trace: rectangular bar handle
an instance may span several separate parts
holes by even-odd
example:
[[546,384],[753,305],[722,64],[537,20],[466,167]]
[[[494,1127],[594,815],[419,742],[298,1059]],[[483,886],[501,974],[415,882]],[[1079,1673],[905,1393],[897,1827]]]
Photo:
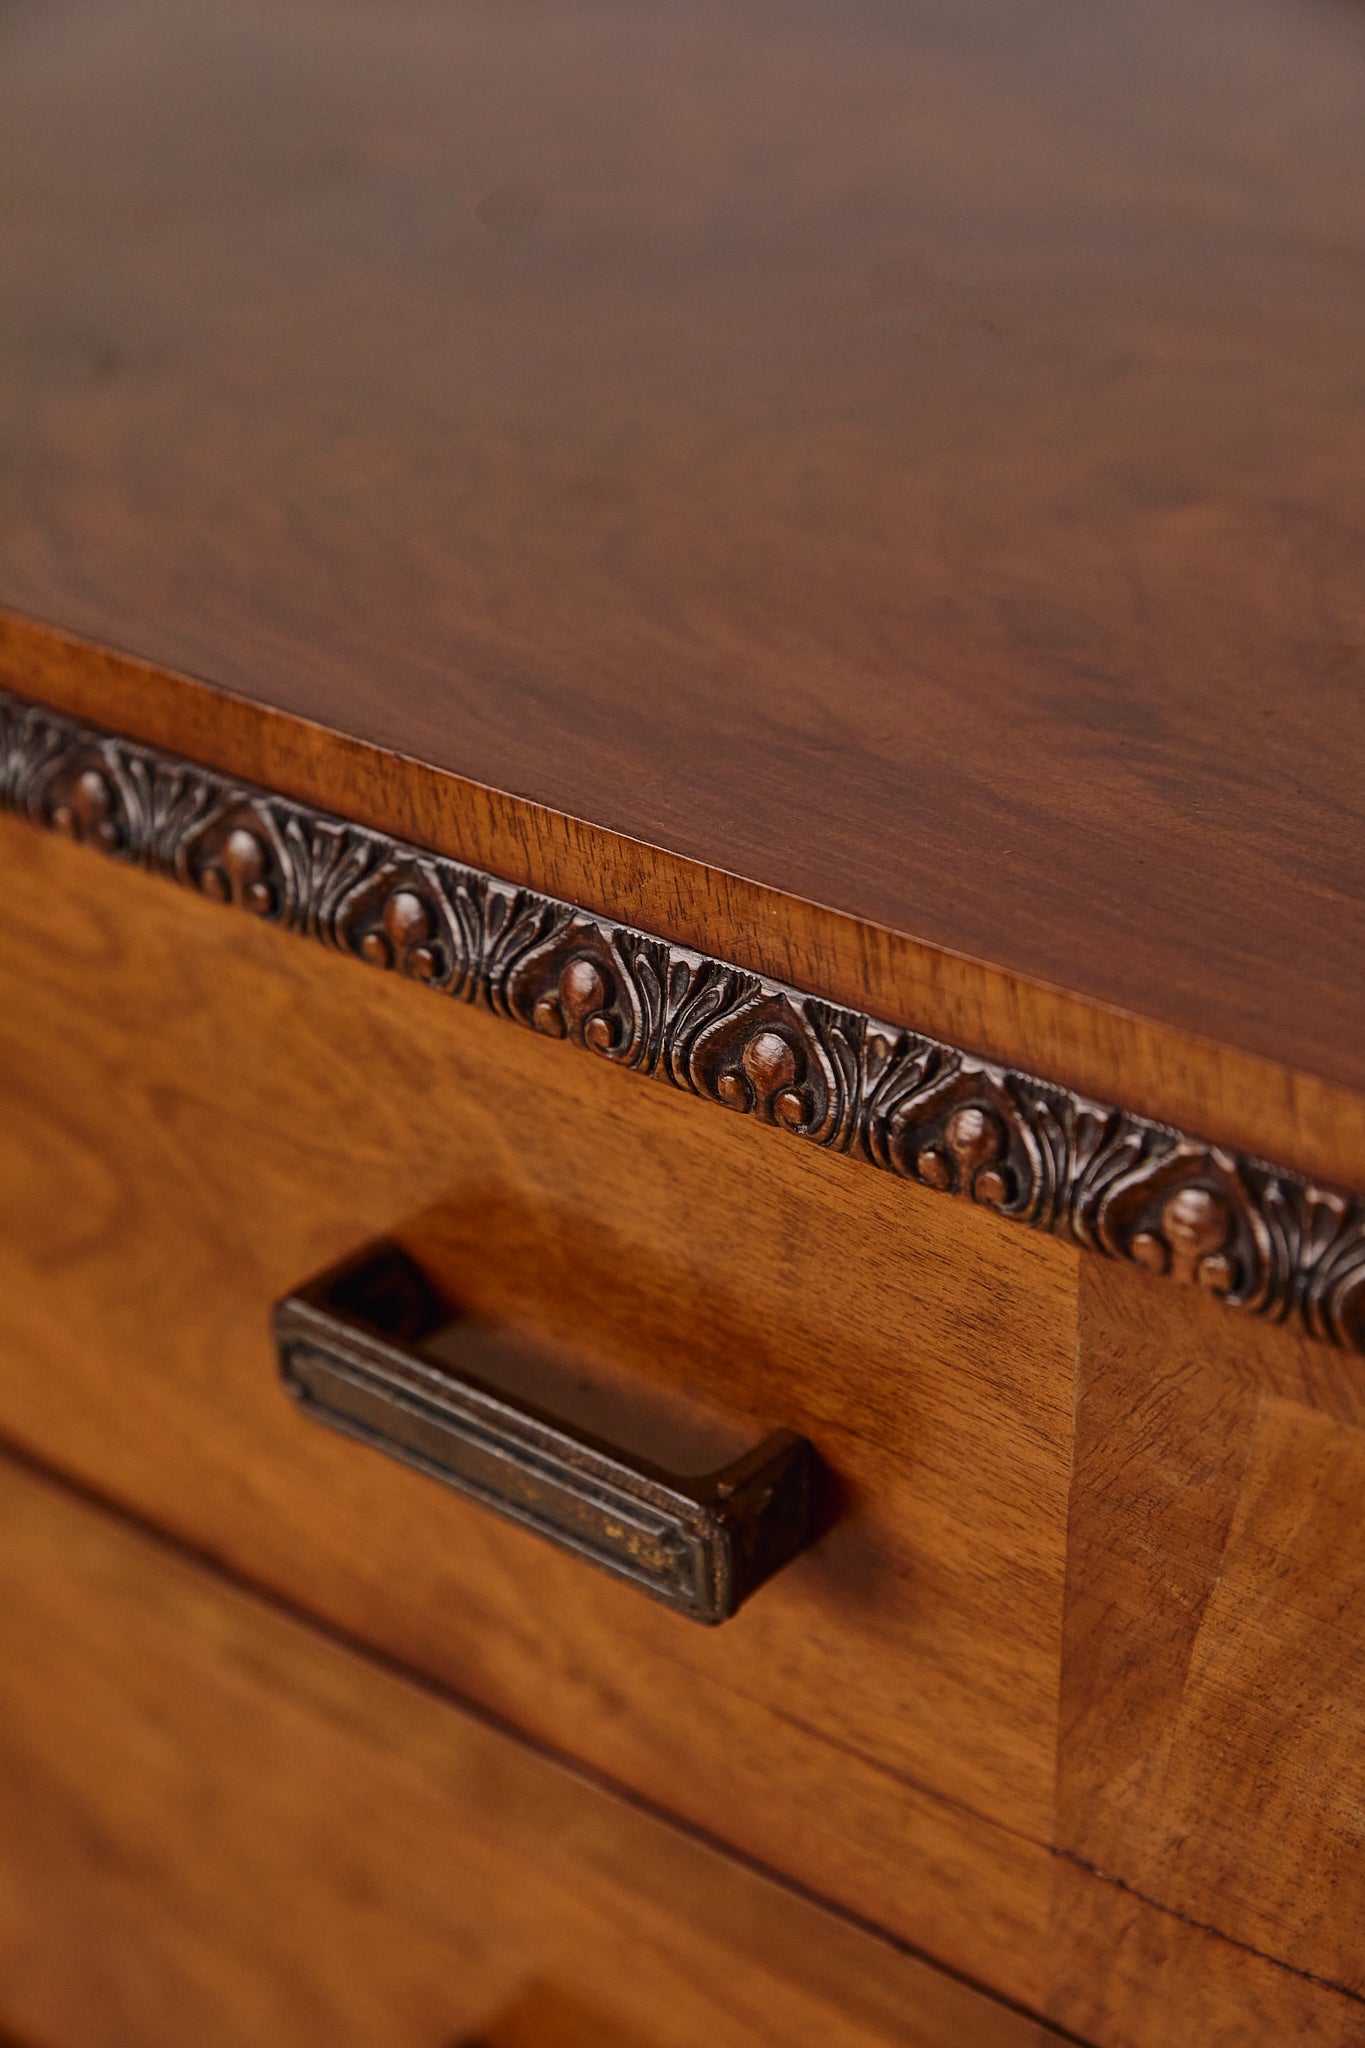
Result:
[[276,1304],[274,1327],[283,1384],[303,1409],[321,1421],[395,1457],[547,1538],[695,1620],[712,1625],[723,1620],[812,1539],[814,1452],[803,1437],[781,1430],[721,1469],[694,1479],[673,1474],[421,1353],[421,1344],[456,1319],[413,1260],[398,1244],[381,1240],[332,1268]]

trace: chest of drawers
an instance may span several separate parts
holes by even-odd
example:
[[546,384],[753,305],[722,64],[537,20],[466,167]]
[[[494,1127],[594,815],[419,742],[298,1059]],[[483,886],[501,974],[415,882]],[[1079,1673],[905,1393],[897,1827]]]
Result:
[[0,494],[0,1571],[0,2026],[29,2048],[269,2044],[1093,2043],[1095,2048],[1365,2041],[1361,1492],[1365,1471],[1365,1070],[1361,1057],[1361,178],[1365,40],[1348,17],[1262,7],[1256,35],[1150,11],[732,11],[63,5],[0,22],[0,342],[16,407]]

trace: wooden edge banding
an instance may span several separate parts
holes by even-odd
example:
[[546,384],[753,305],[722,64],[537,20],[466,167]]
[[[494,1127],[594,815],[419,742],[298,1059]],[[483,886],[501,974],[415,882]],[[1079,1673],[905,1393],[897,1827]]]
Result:
[[795,1135],[1092,1250],[1204,1288],[1229,1304],[1278,1320],[1295,1317],[1312,1336],[1365,1351],[1365,1202],[1265,1163],[746,970],[155,749],[104,732],[0,690],[0,807],[259,918]]
[[210,766],[225,777],[276,791],[612,919],[627,904],[638,923],[684,947],[719,953],[757,974],[877,1015],[1089,1094],[1109,1095],[1117,1073],[1128,1106],[1157,1122],[1206,1132],[1226,1147],[1277,1160],[1307,1177],[1356,1188],[1365,1174],[1365,1096],[1350,1083],[1285,1064],[1283,1058],[1191,1032],[797,896],[393,751],[382,743],[326,728],[236,692],[0,609],[0,685],[61,713]]

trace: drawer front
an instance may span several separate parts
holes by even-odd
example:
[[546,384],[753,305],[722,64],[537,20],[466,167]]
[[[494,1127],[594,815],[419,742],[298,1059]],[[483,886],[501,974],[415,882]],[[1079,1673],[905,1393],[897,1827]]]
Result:
[[[1184,1288],[1070,1250],[566,1050],[0,819],[7,888],[0,903],[0,1434],[644,1799],[1106,2048],[1162,2048],[1175,2036],[1256,2048],[1299,2033],[1339,2048],[1361,2043],[1359,1732],[1365,1727],[1358,1496],[1361,1399],[1355,1360]],[[600,1415],[627,1393],[666,1467],[685,1474],[700,1412],[729,1456],[794,1432],[820,1459],[820,1530],[723,1624],[706,1631],[643,1596],[615,1528],[617,1579],[370,1447],[326,1431],[282,1393],[270,1331],[271,1302],[383,1234],[469,1318],[509,1329],[538,1360],[534,1378]],[[664,1486],[663,1532],[723,1552],[729,1507],[693,1519],[685,1481]],[[616,1503],[661,1496],[624,1446],[608,1460]],[[563,1493],[545,1520],[584,1533]],[[335,1396],[338,1358],[305,1391]]]
[[[14,1440],[247,1574],[758,1859],[1027,2001],[1045,1989],[1077,1288],[1072,1250],[617,1071],[0,818],[10,887],[0,908],[6,1165],[0,1252],[0,1428]],[[666,1401],[696,1399],[749,1443],[781,1427],[809,1438],[828,1472],[830,1527],[719,1630],[705,1631],[377,1452],[320,1430],[281,1395],[270,1337],[270,1303],[319,1268],[380,1233],[396,1231],[456,1300],[547,1345],[571,1341],[584,1370]]]
[[767,2048],[774,2042],[855,2048],[1043,2048],[1050,2032],[619,1802],[415,1686],[371,1665],[47,1483],[0,1462],[0,1607],[6,1622],[0,1669],[0,2032],[61,2048],[519,2048]]

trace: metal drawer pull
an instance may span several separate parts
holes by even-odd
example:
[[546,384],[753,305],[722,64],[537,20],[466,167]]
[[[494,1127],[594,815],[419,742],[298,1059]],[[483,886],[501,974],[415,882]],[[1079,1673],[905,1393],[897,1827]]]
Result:
[[462,1325],[405,1251],[383,1241],[344,1261],[276,1304],[274,1324],[283,1384],[306,1411],[557,1542],[694,1619],[711,1625],[725,1619],[812,1537],[813,1452],[806,1440],[785,1430],[771,1435],[754,1450],[704,1477],[682,1477],[558,1420],[534,1404],[512,1399],[472,1373],[437,1362],[420,1348],[440,1335],[443,1360],[459,1356]]

